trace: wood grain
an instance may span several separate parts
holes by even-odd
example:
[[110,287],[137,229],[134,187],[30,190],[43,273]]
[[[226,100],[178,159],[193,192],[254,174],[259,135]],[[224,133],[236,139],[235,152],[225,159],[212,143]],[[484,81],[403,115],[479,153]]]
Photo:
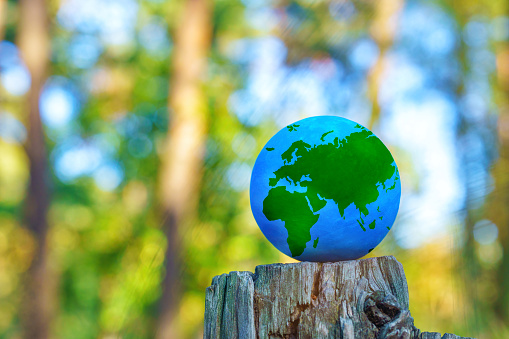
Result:
[[204,338],[360,338],[373,339],[377,338],[444,339],[463,338],[451,334],[423,333],[415,327],[409,309],[408,287],[402,265],[392,256],[373,258],[332,263],[318,263],[304,262],[292,264],[277,264],[257,266],[254,274],[250,272],[231,272],[214,278],[210,287],[206,289]]

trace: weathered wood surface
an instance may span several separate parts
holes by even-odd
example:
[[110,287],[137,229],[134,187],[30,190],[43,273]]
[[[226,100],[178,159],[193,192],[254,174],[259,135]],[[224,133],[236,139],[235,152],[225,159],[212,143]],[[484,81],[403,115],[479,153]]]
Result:
[[407,283],[402,265],[392,256],[381,257],[332,263],[316,263],[304,262],[292,264],[277,264],[257,266],[254,274],[250,272],[233,272],[214,277],[212,285],[206,290],[204,338],[345,338],[361,338],[456,339],[463,338],[451,334],[423,333],[415,327],[409,309],[409,300]]

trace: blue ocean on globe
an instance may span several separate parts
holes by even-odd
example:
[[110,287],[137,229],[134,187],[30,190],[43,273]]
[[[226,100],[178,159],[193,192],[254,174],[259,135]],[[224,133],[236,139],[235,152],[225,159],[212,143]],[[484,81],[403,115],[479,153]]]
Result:
[[400,177],[397,166],[391,154],[382,141],[366,128],[353,121],[335,116],[317,116],[298,121],[282,129],[268,141],[258,156],[253,169],[250,184],[250,199],[253,215],[265,237],[281,252],[298,260],[305,261],[326,262],[357,259],[369,253],[382,241],[393,225],[399,208],[401,189]]

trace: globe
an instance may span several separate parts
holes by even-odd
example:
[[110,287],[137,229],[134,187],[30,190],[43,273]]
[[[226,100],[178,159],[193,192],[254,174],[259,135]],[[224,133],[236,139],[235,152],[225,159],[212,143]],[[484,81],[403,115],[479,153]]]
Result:
[[250,185],[250,201],[253,215],[263,234],[279,251],[298,260],[305,261],[325,262],[357,259],[369,253],[382,241],[393,225],[398,211],[401,193],[400,177],[397,166],[390,152],[378,137],[365,127],[353,121],[335,116],[315,116],[298,121],[282,129],[269,140],[257,157],[252,173]]

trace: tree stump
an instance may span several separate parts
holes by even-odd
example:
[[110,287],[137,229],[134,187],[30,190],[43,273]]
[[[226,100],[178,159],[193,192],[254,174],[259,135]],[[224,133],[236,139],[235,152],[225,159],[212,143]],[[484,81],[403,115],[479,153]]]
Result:
[[329,263],[304,262],[291,264],[277,264],[257,266],[254,274],[250,272],[233,272],[214,277],[211,286],[206,289],[204,338],[346,338],[367,338],[450,339],[463,338],[452,334],[423,333],[415,327],[409,309],[409,300],[407,283],[402,265],[393,256]]

